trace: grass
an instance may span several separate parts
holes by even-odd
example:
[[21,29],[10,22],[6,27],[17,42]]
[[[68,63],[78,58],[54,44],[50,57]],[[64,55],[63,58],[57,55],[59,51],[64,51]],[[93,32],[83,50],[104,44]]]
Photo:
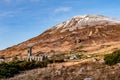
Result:
[[[107,65],[96,62],[85,62],[83,63],[82,63],[75,65],[67,67],[68,66],[66,66],[59,68],[57,66],[51,67],[47,67],[42,69],[38,68],[40,69],[36,69],[28,71],[27,70],[24,74],[20,74],[22,75],[18,77],[17,75],[16,77],[9,79],[12,80],[20,80],[21,78],[23,79],[30,80],[34,80],[32,79],[37,80],[83,80],[85,78],[90,77],[95,79],[96,80],[120,80],[120,76],[119,76],[120,74],[119,69],[120,65],[108,66]],[[62,73],[58,75],[56,75],[56,72],[58,72],[58,71]],[[84,68],[84,70],[82,71],[79,70],[82,68]],[[32,75],[33,74],[35,75]]]

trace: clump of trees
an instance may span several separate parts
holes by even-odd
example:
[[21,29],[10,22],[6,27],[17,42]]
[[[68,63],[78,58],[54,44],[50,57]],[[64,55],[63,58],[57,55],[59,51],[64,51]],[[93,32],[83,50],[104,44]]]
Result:
[[105,64],[112,66],[110,65],[116,65],[114,64],[120,63],[120,50],[116,50],[118,51],[114,51],[114,52],[110,54],[107,54],[104,56]]

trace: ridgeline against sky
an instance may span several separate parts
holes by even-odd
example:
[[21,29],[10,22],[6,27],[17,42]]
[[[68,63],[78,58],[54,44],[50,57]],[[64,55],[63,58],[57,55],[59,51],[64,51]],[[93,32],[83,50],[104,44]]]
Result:
[[118,0],[112,1],[114,0],[1,0],[0,3],[0,49],[3,49],[13,45],[17,44],[33,37],[40,34],[41,33],[45,30],[56,24],[60,23],[67,20],[76,15],[91,14],[99,14],[107,16],[116,18],[120,18],[120,4],[119,6],[120,1]]

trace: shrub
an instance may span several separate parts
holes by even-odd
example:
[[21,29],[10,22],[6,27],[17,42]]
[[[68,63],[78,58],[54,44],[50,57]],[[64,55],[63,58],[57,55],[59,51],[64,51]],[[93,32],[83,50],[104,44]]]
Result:
[[30,61],[32,62],[28,61],[23,61],[19,63],[19,69],[23,71],[23,70],[27,70],[36,68],[40,67],[39,68],[47,67],[47,64],[49,64],[45,61]]
[[52,59],[48,60],[43,61],[48,64],[56,63],[60,63],[65,62],[64,59]]
[[49,64],[45,61],[39,62],[41,61],[36,61],[35,64],[36,69],[37,67],[44,68],[42,67],[47,67],[47,64]]
[[79,59],[81,59],[82,55],[77,55],[75,56]]
[[116,50],[118,51],[114,51],[113,53],[109,54],[107,54],[104,56],[105,64],[109,65],[113,65],[119,63],[120,61],[120,50]]
[[18,64],[19,66],[19,70],[24,71],[22,70],[27,70],[35,68],[35,61],[30,61],[32,62],[28,61],[22,61]]
[[40,67],[40,68],[44,67],[48,67],[47,66],[48,63],[44,61],[40,62],[41,61],[30,61],[32,62],[28,61],[12,61],[8,63],[3,62],[1,63],[0,64],[0,78],[5,78],[12,77],[16,74],[17,74],[21,71],[28,70]]
[[0,64],[0,78],[2,78],[13,77],[15,73],[16,74],[19,73],[18,66],[17,65],[13,63],[9,64],[3,62],[3,63]]
[[57,62],[55,63],[60,63],[65,61],[63,59],[59,59],[57,60],[52,60],[38,61],[22,61],[14,60],[8,63],[3,62],[1,63],[0,64],[0,78],[5,78],[12,77],[16,74],[17,74],[21,71],[28,70],[40,67],[40,68],[47,67],[47,64]]
[[47,63],[50,64],[55,62],[55,60],[49,59],[51,60],[46,60]]
[[57,63],[65,62],[64,61],[64,59],[59,59],[54,61]]

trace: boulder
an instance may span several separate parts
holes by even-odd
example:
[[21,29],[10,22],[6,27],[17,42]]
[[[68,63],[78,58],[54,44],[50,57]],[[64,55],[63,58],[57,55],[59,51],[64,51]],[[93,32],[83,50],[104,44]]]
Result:
[[77,59],[77,57],[78,56],[74,55],[70,57],[70,61],[71,60]]
[[96,80],[93,78],[86,78],[83,80]]

